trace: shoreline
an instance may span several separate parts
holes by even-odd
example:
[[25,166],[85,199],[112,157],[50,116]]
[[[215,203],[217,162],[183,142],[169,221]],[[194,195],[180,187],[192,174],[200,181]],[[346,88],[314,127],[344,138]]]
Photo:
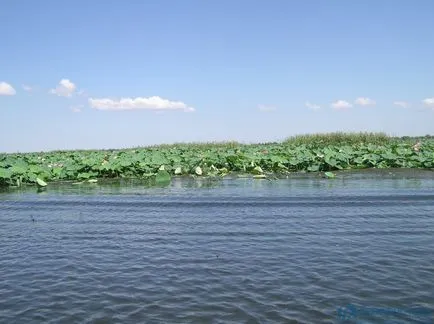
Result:
[[132,193],[143,192],[142,190],[154,190],[166,189],[170,191],[177,188],[217,188],[236,185],[234,183],[250,183],[255,186],[260,183],[268,187],[274,183],[278,185],[280,181],[289,181],[295,183],[300,183],[300,181],[325,185],[333,187],[342,183],[348,183],[373,180],[384,181],[409,180],[416,181],[415,184],[421,185],[421,181],[434,181],[434,169],[400,168],[381,169],[369,168],[364,169],[340,170],[334,172],[336,176],[332,179],[326,177],[323,172],[293,172],[289,174],[272,174],[265,178],[255,178],[250,174],[231,173],[223,177],[219,176],[212,177],[206,176],[201,177],[192,175],[172,176],[170,182],[156,183],[152,178],[104,178],[94,182],[76,182],[72,180],[50,182],[46,188],[37,187],[32,183],[24,183],[20,186],[8,186],[0,187],[0,194],[35,193],[36,188],[38,192],[78,194],[89,194],[110,192],[114,188],[118,188],[125,193]]

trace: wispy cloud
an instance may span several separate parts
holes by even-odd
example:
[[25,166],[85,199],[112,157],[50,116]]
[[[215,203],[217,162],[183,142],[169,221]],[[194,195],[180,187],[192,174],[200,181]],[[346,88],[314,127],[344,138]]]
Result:
[[393,104],[400,107],[405,108],[407,108],[411,105],[408,102],[404,101],[394,101]]
[[344,110],[352,107],[352,104],[344,100],[338,100],[332,103],[331,102],[331,107],[336,110]]
[[70,106],[71,111],[75,113],[77,113],[81,112],[84,107],[83,105],[73,105],[75,106]]
[[60,96],[67,97],[71,97],[74,93],[76,90],[76,85],[73,83],[68,79],[62,79],[56,88],[50,90],[50,93],[53,94]]
[[308,101],[306,101],[305,104],[306,107],[311,110],[316,111],[320,109],[321,107],[319,105],[311,103]]
[[427,98],[422,101],[422,102],[426,108],[427,107],[430,108],[434,110],[434,97],[432,98]]
[[82,90],[77,91],[77,95],[81,97],[89,97],[89,95],[86,90],[80,89]]
[[23,84],[22,86],[23,90],[25,90],[27,92],[31,92],[33,91],[33,87],[29,86],[30,85]]
[[259,104],[258,106],[258,110],[262,112],[271,112],[276,110],[276,107],[274,106]]
[[16,92],[14,88],[8,83],[4,82],[0,82],[0,95],[5,96],[11,96],[16,94]]
[[119,100],[115,100],[107,98],[89,98],[88,101],[90,107],[100,110],[112,110],[114,111],[125,110],[182,110],[186,112],[192,112],[196,110],[192,107],[190,107],[183,102],[179,101],[172,101],[162,98],[158,96],[151,96],[153,97],[122,98]]
[[372,106],[376,105],[376,102],[373,100],[369,98],[365,97],[358,97],[354,102],[354,104],[362,106]]

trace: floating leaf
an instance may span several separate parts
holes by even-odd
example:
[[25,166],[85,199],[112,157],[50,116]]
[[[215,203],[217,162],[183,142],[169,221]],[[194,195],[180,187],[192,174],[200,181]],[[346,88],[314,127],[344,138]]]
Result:
[[156,182],[160,184],[165,183],[170,183],[171,181],[171,177],[169,173],[165,170],[160,170],[156,175],[156,179],[155,177]]
[[43,187],[47,186],[47,183],[41,179],[40,178],[36,178],[36,183],[39,187]]
[[334,173],[330,172],[326,172],[324,173],[327,178],[335,178],[336,175]]
[[255,174],[259,175],[263,173],[263,171],[261,167],[260,166],[256,166],[252,171],[253,174]]
[[319,171],[320,167],[319,165],[315,164],[313,165],[312,165],[307,168],[307,170],[311,172],[315,172]]
[[91,174],[87,172],[82,172],[84,173],[79,173],[77,177],[79,179],[88,179],[92,176]]
[[89,179],[88,182],[91,183],[96,183],[99,181],[96,179]]

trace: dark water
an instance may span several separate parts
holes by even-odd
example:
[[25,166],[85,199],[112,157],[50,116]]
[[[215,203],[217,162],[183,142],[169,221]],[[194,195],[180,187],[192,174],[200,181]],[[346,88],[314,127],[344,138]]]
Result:
[[341,323],[433,323],[434,303],[434,172],[413,172],[409,173],[377,174],[371,173],[345,174],[334,180],[304,177],[275,181],[239,179],[219,182],[199,181],[176,181],[168,188],[146,188],[132,184],[51,187],[47,192],[38,194],[31,191],[8,192],[0,194],[0,323]]

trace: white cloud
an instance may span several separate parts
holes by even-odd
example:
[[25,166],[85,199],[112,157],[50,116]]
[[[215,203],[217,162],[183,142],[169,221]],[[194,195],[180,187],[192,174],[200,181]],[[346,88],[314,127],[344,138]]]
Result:
[[319,105],[311,103],[308,100],[307,102],[306,100],[305,105],[307,108],[315,111],[320,109],[321,107]]
[[88,100],[90,107],[100,110],[137,110],[141,109],[148,110],[182,110],[186,112],[191,112],[195,111],[195,109],[186,105],[186,104],[180,101],[171,101],[162,98],[158,96],[151,96],[153,97],[122,98],[119,100],[115,100],[107,98],[96,98],[98,99],[89,98]]
[[331,107],[336,110],[344,110],[352,107],[352,103],[351,105],[349,102],[342,100],[338,100],[332,103],[331,102]]
[[24,90],[28,92],[34,91],[33,90],[33,88],[31,86],[23,84],[22,86],[23,90]]
[[258,106],[258,110],[262,112],[271,112],[276,110],[276,107],[268,105],[259,104]]
[[362,106],[368,106],[372,105],[372,106],[376,105],[376,102],[373,100],[369,98],[365,97],[358,97],[354,102],[354,104]]
[[432,98],[427,98],[422,101],[422,102],[426,107],[434,109],[434,97]]
[[70,108],[74,113],[78,113],[81,112],[82,108],[84,108],[84,106],[82,105],[78,105],[74,106],[71,106]]
[[0,82],[0,95],[9,96],[15,95],[16,93],[15,89],[9,84],[5,82]]
[[403,101],[394,101],[393,104],[400,107],[405,108],[407,108],[411,105],[407,102]]
[[62,79],[59,83],[59,84],[55,89],[51,89],[50,92],[50,93],[55,94],[59,96],[67,97],[71,97],[74,93],[76,89],[76,85],[73,83],[68,79]]

